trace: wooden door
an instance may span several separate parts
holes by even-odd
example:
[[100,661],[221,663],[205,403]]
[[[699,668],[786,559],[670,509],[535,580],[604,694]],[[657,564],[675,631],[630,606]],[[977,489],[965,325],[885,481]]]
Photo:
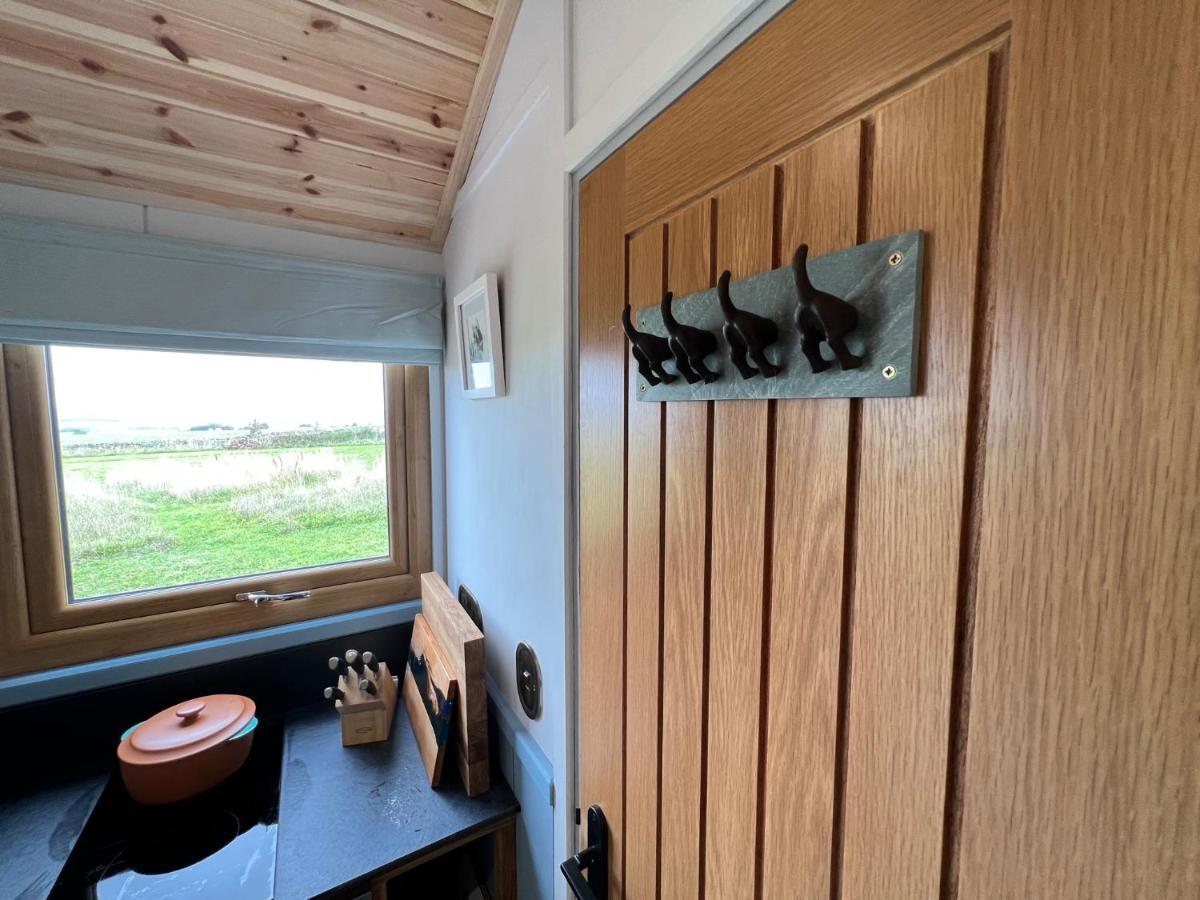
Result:
[[[1191,0],[1130,3],[1113,0],[811,0],[788,8],[582,181],[580,201],[580,806],[602,805],[612,831],[611,895],[635,898],[1190,898],[1200,895],[1200,426],[1195,356],[1200,352],[1200,20]],[[710,286],[725,267],[741,277],[779,265],[802,240],[818,254],[918,227],[928,234],[920,395],[906,399],[641,404],[618,317],[626,297],[637,308]]]

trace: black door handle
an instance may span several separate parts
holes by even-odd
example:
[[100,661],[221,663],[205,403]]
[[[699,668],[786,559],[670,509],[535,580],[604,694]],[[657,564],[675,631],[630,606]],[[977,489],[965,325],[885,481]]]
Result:
[[[561,864],[560,868],[576,900],[608,900],[607,882],[608,866],[608,836],[606,820],[599,805],[593,805],[588,810],[587,847]],[[584,870],[588,873],[585,879]]]

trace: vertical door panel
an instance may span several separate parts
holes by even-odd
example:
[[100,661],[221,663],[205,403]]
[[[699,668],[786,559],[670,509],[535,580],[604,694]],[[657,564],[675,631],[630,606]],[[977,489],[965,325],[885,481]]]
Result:
[[996,316],[982,512],[960,894],[962,898],[1047,896],[1069,900],[1200,897],[1200,378],[1196,372],[1200,343],[1200,107],[1200,6],[1193,0],[1094,3],[1021,2],[1014,26],[1003,187],[994,276]]
[[875,117],[869,236],[873,238],[920,227],[928,234],[924,285],[923,364],[919,397],[863,401],[859,461],[845,813],[843,896],[848,900],[937,897],[939,887],[945,805],[951,683],[963,505],[964,463],[976,277],[988,70],[987,54],[976,55],[880,109]]
[[601,804],[613,834],[610,877],[616,896],[620,896],[624,727],[622,703],[624,644],[624,425],[626,350],[618,321],[624,296],[625,242],[620,199],[624,175],[624,154],[620,151],[584,180],[580,193],[579,284],[580,305],[579,328],[579,514],[580,520],[579,721],[580,793],[583,806]]
[[[660,718],[662,564],[661,549],[662,473],[661,436],[665,413],[665,404],[637,402],[637,368],[630,355],[628,381],[627,526],[628,542],[626,642],[626,784],[625,875],[626,895],[631,898],[654,898],[657,885]],[[629,240],[629,301],[634,311],[657,303],[661,298],[664,280],[663,227],[659,225],[645,230]]]
[[[720,402],[713,406],[710,625],[709,641],[706,797],[705,896],[734,899],[754,897],[757,826],[761,668],[768,443],[768,401]],[[771,269],[773,237],[773,168],[764,167],[723,189],[717,197],[716,271],[730,270],[734,280]],[[738,378],[729,360],[722,359],[721,368]]]
[[694,89],[686,93],[653,121],[631,142],[626,197],[629,228],[657,217],[680,200],[732,176],[784,146],[817,131],[852,108],[861,107],[919,72],[926,71],[1005,24],[1011,14],[1010,3],[1002,0],[808,0],[791,4]]
[[[678,402],[666,404],[665,458],[663,649],[662,697],[663,709],[662,758],[661,897],[695,899],[699,892],[704,739],[705,638],[708,609],[708,541],[710,425],[710,402]],[[709,201],[701,201],[668,221],[668,287],[678,296],[708,287],[711,280],[711,218]]]
[[[984,0],[971,3],[821,3],[790,6],[583,182],[580,233],[581,788],[583,804],[602,802],[614,836],[613,896],[812,898],[1192,898],[1200,884],[1200,790],[1196,728],[1200,690],[1200,515],[1195,349],[1199,345],[1200,121],[1191,93],[1200,73],[1197,5]],[[708,287],[721,267],[743,276],[787,260],[801,240],[819,254],[916,227],[927,232],[919,396],[884,400],[640,404],[618,323],[625,291],[637,307],[658,301],[664,282],[679,295]]]
[[[774,457],[774,502],[771,555],[771,590],[762,823],[762,897],[829,897],[833,840],[836,736],[850,400],[785,400],[777,402]],[[786,263],[798,244],[806,241],[815,256],[854,244],[857,230],[861,126],[855,121],[784,158],[779,168],[780,214],[779,250]]]

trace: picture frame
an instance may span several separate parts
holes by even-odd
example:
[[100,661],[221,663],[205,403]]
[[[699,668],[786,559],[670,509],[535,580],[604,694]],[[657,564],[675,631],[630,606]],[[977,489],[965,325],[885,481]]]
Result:
[[453,304],[463,389],[466,396],[473,399],[503,396],[506,392],[503,356],[503,340],[500,316],[497,276],[488,272],[455,296]]

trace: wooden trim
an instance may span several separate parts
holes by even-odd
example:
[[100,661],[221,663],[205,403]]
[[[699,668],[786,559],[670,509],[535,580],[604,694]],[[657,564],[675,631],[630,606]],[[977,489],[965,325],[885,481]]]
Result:
[[521,5],[521,0],[498,0],[498,5],[468,103],[457,148],[438,210],[430,241],[440,252],[450,226],[455,199],[465,180],[469,169],[505,54]]
[[[959,0],[904,0],[886,7],[823,0],[792,4],[705,77],[702,89],[692,89],[673,103],[626,144],[628,173],[625,184],[626,228],[629,232],[665,215],[685,197],[709,191],[781,150],[841,122],[955,55],[994,37],[1011,15],[1009,0],[982,0],[967,10]],[[887,27],[887,22],[904,23],[903,29]],[[848,80],[844,73],[853,70],[859,76]]]
[[422,366],[405,366],[405,419],[404,432],[407,488],[408,546],[408,570],[418,576],[433,569],[432,495],[430,421],[429,398],[429,368]]
[[[406,367],[399,365],[384,365],[386,416],[387,422],[385,444],[389,505],[389,540],[391,560],[405,572],[412,571],[409,538],[411,529],[408,499],[410,495],[406,375]],[[425,570],[417,569],[417,575]]]
[[611,834],[610,895],[623,896],[622,874],[624,762],[624,711],[620,702],[624,680],[624,569],[625,514],[623,485],[626,355],[624,338],[617,326],[624,294],[625,239],[622,224],[623,151],[619,151],[584,180],[580,188],[579,254],[579,497],[578,706],[579,808],[599,803],[603,808]]
[[[658,820],[662,710],[658,691],[649,688],[661,682],[662,617],[663,439],[666,404],[637,402],[638,383],[635,363],[630,356],[626,385],[627,427],[626,490],[628,551],[627,555],[625,636],[626,646],[625,699],[627,732],[638,737],[627,744],[625,752],[625,810],[624,883],[627,897],[655,897],[658,867]],[[660,226],[645,230],[628,241],[628,303],[636,310],[656,305],[661,297],[664,280],[664,229]]]
[[[515,817],[507,817],[493,824],[445,842],[373,878],[371,884],[371,898],[386,898],[388,882],[409,871],[446,854],[488,836],[493,836],[496,841],[494,853],[498,878],[496,899],[513,900],[515,893],[505,893],[503,888],[508,886],[511,878],[515,883]],[[509,856],[507,860],[500,860],[501,854]],[[507,871],[501,872],[502,865]]]
[[[18,501],[4,507],[14,513],[0,520],[0,568],[13,574],[13,591],[5,591],[0,620],[5,624],[6,659],[0,660],[0,674],[98,658],[415,598],[420,594],[417,574],[431,566],[432,549],[429,447],[428,370],[420,366],[385,366],[388,446],[387,454],[391,557],[148,591],[82,604],[68,603],[56,463],[51,424],[44,352],[41,347],[6,345],[2,349],[4,421],[0,434],[0,499],[10,492]],[[306,601],[257,608],[233,601],[233,593],[251,589],[274,591],[312,589],[313,597]]]
[[7,378],[7,358],[12,348],[0,343],[0,563],[0,629],[0,660],[10,637],[29,633],[28,608],[26,602],[26,584],[19,515],[19,490],[16,477],[16,464],[13,454],[11,416]]
[[232,602],[210,607],[184,610],[39,634],[5,634],[0,641],[0,676],[40,670],[78,663],[112,658],[151,649],[266,628],[413,599],[420,596],[419,579],[411,573],[314,590],[311,599],[301,602],[264,605],[256,608],[246,604]]
[[8,344],[4,357],[11,428],[11,450],[14,462],[29,619],[33,631],[49,630],[59,610],[67,607],[68,586],[50,404],[48,376],[43,347]]
[[509,819],[494,832],[493,861],[493,900],[517,900],[516,836],[515,819]]

